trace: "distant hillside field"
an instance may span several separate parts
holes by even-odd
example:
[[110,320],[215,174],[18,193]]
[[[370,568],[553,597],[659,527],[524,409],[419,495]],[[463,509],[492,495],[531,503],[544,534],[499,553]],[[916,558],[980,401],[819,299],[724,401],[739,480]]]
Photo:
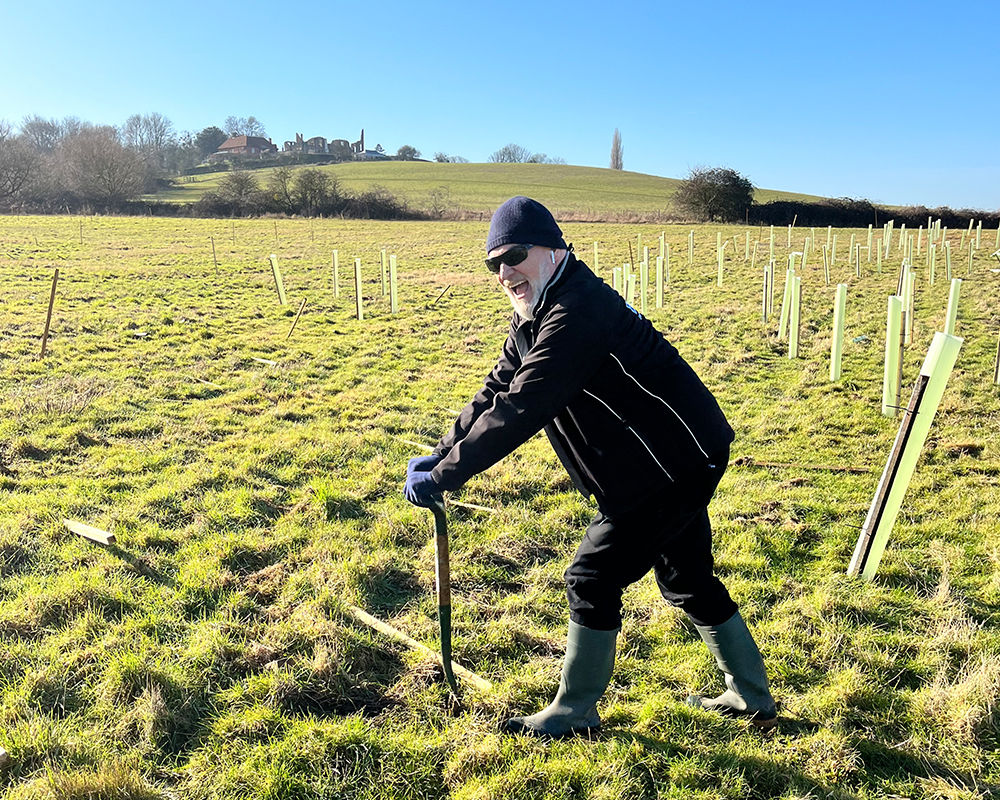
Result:
[[[632,172],[590,167],[541,164],[464,164],[390,161],[386,162],[355,162],[315,167],[337,177],[342,187],[354,191],[363,191],[374,185],[382,186],[415,209],[429,210],[436,205],[431,193],[443,187],[447,193],[439,204],[448,212],[490,212],[508,197],[524,193],[545,204],[559,216],[589,218],[636,215],[655,215],[663,212],[681,180]],[[145,199],[173,202],[195,202],[206,192],[215,188],[224,172],[182,177],[175,187],[150,196]],[[813,202],[822,197],[759,188],[756,193],[757,203],[781,198]],[[263,186],[272,169],[254,171]]]

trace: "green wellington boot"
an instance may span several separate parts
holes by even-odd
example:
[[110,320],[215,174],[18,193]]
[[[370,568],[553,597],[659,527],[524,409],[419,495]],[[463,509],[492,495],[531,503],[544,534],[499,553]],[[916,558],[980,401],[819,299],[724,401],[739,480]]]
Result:
[[587,733],[600,727],[601,721],[595,705],[606,689],[610,680],[614,663],[616,640],[619,630],[603,631],[586,628],[570,620],[565,659],[560,684],[555,699],[545,709],[531,716],[510,718],[504,728],[511,733],[523,733],[546,737],[559,738],[579,733]]
[[695,626],[724,675],[727,690],[718,697],[708,699],[693,694],[687,698],[688,704],[730,716],[749,719],[754,726],[766,730],[777,725],[777,709],[769,688],[764,666],[758,647],[739,612],[718,626]]

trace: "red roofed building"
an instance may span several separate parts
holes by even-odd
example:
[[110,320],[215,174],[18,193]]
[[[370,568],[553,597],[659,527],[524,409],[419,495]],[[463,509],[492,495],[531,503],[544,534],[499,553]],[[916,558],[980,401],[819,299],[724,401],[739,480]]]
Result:
[[261,137],[241,135],[231,137],[222,143],[209,159],[221,159],[233,156],[249,156],[277,152],[277,147],[268,139]]

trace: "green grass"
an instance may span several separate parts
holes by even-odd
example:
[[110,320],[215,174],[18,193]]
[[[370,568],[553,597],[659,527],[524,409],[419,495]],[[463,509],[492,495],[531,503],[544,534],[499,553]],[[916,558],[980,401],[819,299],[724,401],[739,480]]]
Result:
[[[0,743],[12,758],[0,771],[0,793],[9,798],[417,798],[986,798],[1000,792],[1000,554],[1000,388],[990,383],[1000,318],[989,237],[962,289],[958,333],[966,340],[877,578],[869,583],[843,575],[898,423],[880,415],[883,316],[899,255],[882,274],[835,264],[834,280],[850,284],[843,380],[827,382],[833,296],[813,256],[805,271],[802,357],[794,362],[758,314],[759,274],[729,249],[724,288],[715,287],[715,227],[697,226],[695,264],[686,264],[687,227],[566,223],[565,230],[586,260],[599,240],[601,275],[625,259],[637,233],[651,246],[664,229],[674,255],[665,308],[646,311],[715,392],[737,432],[733,459],[865,467],[866,474],[733,465],[712,504],[717,567],[762,647],[785,720],[771,737],[684,706],[685,694],[721,690],[720,678],[687,620],[660,599],[650,576],[629,590],[614,679],[601,708],[607,729],[599,738],[547,744],[497,733],[506,715],[534,711],[548,701],[557,681],[567,619],[561,576],[594,509],[574,492],[542,436],[469,483],[459,498],[497,510],[492,514],[453,508],[451,518],[455,656],[496,686],[455,712],[434,666],[353,621],[345,604],[364,607],[432,648],[437,639],[430,515],[400,498],[406,459],[420,452],[402,439],[433,443],[494,363],[510,310],[480,262],[486,224],[104,218],[81,218],[1,217],[0,224]],[[906,383],[911,383],[945,311],[946,281],[928,287],[921,267],[914,342],[905,355]],[[399,255],[401,312],[390,316],[376,267],[382,246]],[[61,519],[74,518],[115,532],[117,545],[104,548],[68,533]],[[49,354],[37,359],[53,266],[61,268]],[[348,265],[363,259],[366,320],[357,322]],[[290,305],[278,307],[266,255],[279,255]],[[339,249],[343,294],[332,297],[331,249]],[[300,298],[309,300],[294,335],[285,339]],[[221,265],[213,267],[209,237],[214,235]],[[779,231],[778,264],[788,250]]]
[[[507,198],[524,193],[544,203],[561,219],[601,219],[609,217],[638,220],[663,214],[680,181],[640,173],[579,166],[535,164],[447,164],[416,162],[358,162],[317,167],[337,177],[344,189],[363,191],[374,185],[383,186],[413,208],[426,211],[434,206],[430,193],[445,187],[443,206],[450,214],[463,213],[488,214]],[[224,172],[184,177],[172,188],[147,198],[173,202],[192,202],[198,200],[204,192],[216,188]],[[755,196],[759,203],[775,199],[818,201],[820,197],[758,188]],[[253,172],[265,185],[270,168]]]

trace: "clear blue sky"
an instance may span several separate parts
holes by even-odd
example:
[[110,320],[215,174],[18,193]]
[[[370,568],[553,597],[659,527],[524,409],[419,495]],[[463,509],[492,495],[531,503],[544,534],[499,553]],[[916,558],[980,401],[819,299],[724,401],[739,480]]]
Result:
[[495,2],[417,3],[205,1],[63,3],[0,3],[0,118],[16,124],[29,113],[120,125],[131,113],[161,112],[182,132],[220,124],[229,115],[258,117],[278,145],[296,133],[354,140],[363,126],[369,147],[379,142],[390,152],[410,143],[429,158],[438,150],[480,162],[509,141],[581,165],[608,166],[613,128],[621,129],[625,169],[682,178],[692,166],[731,166],[762,187],[834,196],[864,197],[884,203],[1000,209],[1000,19],[996,0],[958,3],[846,1],[834,5],[804,2]]

